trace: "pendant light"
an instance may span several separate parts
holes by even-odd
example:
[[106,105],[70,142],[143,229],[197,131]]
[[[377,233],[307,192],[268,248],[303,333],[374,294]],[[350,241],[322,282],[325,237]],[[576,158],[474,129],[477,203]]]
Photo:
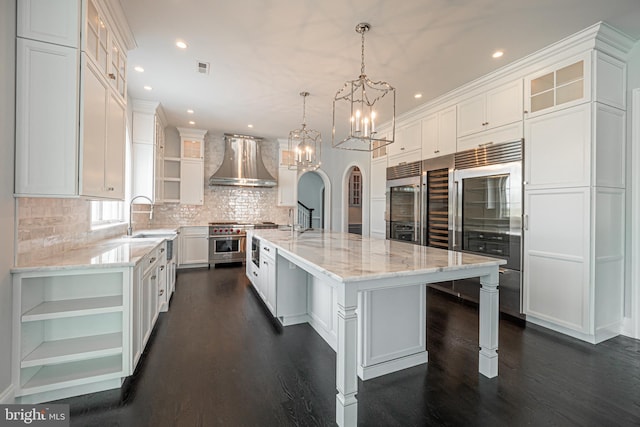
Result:
[[[358,78],[347,82],[336,94],[333,101],[333,121],[332,146],[336,148],[360,151],[371,151],[390,144],[394,142],[395,134],[395,88],[385,81],[372,81],[365,75],[364,50],[364,43],[365,33],[369,31],[371,27],[368,23],[359,23],[354,30],[361,35],[361,72]],[[349,130],[347,135],[343,137],[336,135],[336,128],[337,120],[347,125]],[[381,135],[378,131],[378,125],[383,122],[392,124],[389,131]]]
[[303,98],[303,117],[302,124],[300,129],[292,130],[289,134],[288,145],[289,157],[287,164],[289,169],[295,169],[301,171],[306,171],[315,170],[319,168],[321,164],[321,133],[312,129],[307,129],[306,124],[306,97],[310,96],[309,92],[301,92],[300,94]]

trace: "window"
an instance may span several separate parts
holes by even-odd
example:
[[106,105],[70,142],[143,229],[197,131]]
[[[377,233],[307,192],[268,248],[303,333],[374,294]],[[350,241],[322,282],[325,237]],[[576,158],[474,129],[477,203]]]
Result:
[[91,201],[91,227],[97,227],[124,222],[124,202],[120,201]]
[[361,207],[361,199],[362,185],[361,174],[360,170],[356,167],[354,167],[351,174],[349,185],[350,190],[349,193],[349,205],[352,207]]

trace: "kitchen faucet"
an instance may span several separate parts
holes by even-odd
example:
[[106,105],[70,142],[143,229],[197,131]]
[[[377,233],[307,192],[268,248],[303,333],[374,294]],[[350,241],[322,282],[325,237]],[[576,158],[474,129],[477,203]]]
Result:
[[143,198],[149,201],[150,205],[149,218],[150,220],[153,219],[153,201],[148,197],[143,195],[139,195],[133,197],[130,202],[129,217],[129,225],[127,229],[127,236],[131,236],[133,231],[132,226],[132,206],[134,201],[139,198]]
[[294,209],[292,208],[290,208],[288,212],[291,230],[291,237],[294,238],[295,236],[295,226],[293,218],[294,214],[293,216]]

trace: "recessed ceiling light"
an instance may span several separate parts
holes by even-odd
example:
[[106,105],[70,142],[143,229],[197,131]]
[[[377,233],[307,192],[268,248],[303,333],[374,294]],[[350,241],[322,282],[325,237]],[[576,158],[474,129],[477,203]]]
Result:
[[190,114],[194,114],[194,110],[192,109],[187,109],[187,113]]
[[499,51],[495,51],[492,55],[493,58],[499,58],[503,56],[504,54],[505,53],[501,50],[497,50]]
[[191,125],[195,125],[195,121],[189,121],[190,126]]
[[187,48],[187,44],[185,42],[181,41],[177,41],[176,44],[177,47],[181,49],[185,49]]
[[248,124],[248,128],[253,128],[253,125],[252,124]]
[[417,99],[418,99],[422,98],[422,94],[420,93],[416,93],[415,95],[414,93],[414,98]]
[[147,85],[145,85],[144,88],[145,90],[150,91],[152,90],[152,87]]
[[144,72],[144,68],[140,66],[136,66],[135,65],[134,70],[141,73]]

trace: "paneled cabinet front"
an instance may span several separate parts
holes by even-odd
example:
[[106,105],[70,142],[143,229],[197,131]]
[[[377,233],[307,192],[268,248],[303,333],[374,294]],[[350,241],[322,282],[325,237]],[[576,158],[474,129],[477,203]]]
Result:
[[[85,51],[92,39],[88,36],[90,12],[99,10],[93,0],[47,1],[24,0],[18,2],[16,65],[16,169],[15,190],[16,196],[49,196],[60,197],[81,196],[120,200],[124,199],[125,103],[125,51],[110,25],[117,21],[101,12],[96,24],[106,47],[100,57],[94,52]],[[125,23],[118,29],[128,28]]]

